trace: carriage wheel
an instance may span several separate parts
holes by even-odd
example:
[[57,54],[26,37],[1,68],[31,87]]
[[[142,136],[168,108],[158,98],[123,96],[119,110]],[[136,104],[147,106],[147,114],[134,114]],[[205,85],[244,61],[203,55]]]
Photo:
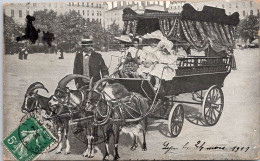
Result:
[[180,133],[181,132],[184,120],[184,110],[182,105],[181,104],[177,104],[173,106],[169,115],[168,120],[168,128],[170,133],[172,137],[177,137]]
[[205,96],[204,97],[202,108],[202,115],[204,119],[206,124],[210,126],[211,126],[215,125],[218,121],[222,113],[224,105],[224,98],[223,91],[218,86],[214,85],[215,86],[210,87],[207,92]]

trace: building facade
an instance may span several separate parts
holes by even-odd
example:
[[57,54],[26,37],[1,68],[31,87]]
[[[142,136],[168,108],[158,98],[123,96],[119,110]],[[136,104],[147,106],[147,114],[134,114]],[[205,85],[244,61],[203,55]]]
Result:
[[33,15],[35,11],[46,10],[53,10],[59,14],[64,14],[64,13],[73,11],[73,10],[77,12],[83,17],[91,22],[95,20],[95,21],[100,22],[103,26],[104,20],[104,12],[108,10],[108,8],[107,3],[76,2],[52,2],[48,3],[9,3],[5,5],[4,10],[4,14],[13,18],[15,22],[21,25],[25,24],[26,20],[25,19],[27,15]]
[[244,19],[250,15],[259,15],[259,13],[258,4],[253,0],[246,0],[228,1],[224,1],[215,0],[211,1],[189,1],[191,2],[185,1],[171,2],[169,6],[169,12],[178,13],[179,13],[182,11],[182,7],[185,3],[189,3],[197,10],[202,10],[205,5],[214,7],[221,8],[225,9],[227,15],[230,15],[235,12],[238,12],[240,16],[240,19]]
[[69,2],[67,5],[67,11],[72,12],[70,11],[75,11],[79,13],[82,17],[91,22],[93,22],[93,21],[101,23],[103,27],[105,25],[104,18],[104,12],[108,10],[108,6],[107,3],[103,2],[102,3],[88,2]]
[[145,9],[155,10],[162,11],[166,11],[167,9],[167,1],[121,1],[117,2],[111,2],[111,7],[113,8],[105,12],[104,21],[105,19],[105,28],[108,29],[110,25],[114,23],[118,25],[122,29],[124,25],[123,18],[122,20],[123,10],[126,8],[130,8],[136,12],[136,13],[140,14],[144,13]]
[[21,25],[22,25],[26,23],[26,19],[25,21],[27,15],[33,15],[35,11],[46,10],[53,10],[57,12],[57,14],[63,14],[68,11],[66,9],[67,4],[62,2],[52,2],[50,3],[9,3],[4,6],[4,13],[5,15],[13,18],[15,22]]

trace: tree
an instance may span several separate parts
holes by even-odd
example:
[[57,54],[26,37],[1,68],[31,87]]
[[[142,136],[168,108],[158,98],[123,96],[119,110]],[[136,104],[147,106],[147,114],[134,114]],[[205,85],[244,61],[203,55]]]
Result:
[[250,43],[251,42],[257,38],[259,27],[259,17],[257,16],[251,15],[249,16],[245,19],[241,20],[239,24],[237,29],[238,33],[238,37],[240,37],[245,43],[248,39]]
[[5,52],[6,54],[15,53],[18,51],[19,51],[19,46],[21,45],[17,45],[17,43],[15,39],[18,36],[22,35],[24,31],[24,28],[15,23],[13,19],[12,18],[5,15],[4,16],[4,34]]

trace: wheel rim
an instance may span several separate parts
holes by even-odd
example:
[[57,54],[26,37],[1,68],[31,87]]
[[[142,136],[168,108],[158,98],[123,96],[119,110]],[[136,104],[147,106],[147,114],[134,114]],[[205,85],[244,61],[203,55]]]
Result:
[[182,105],[178,105],[178,107],[177,105],[172,114],[172,116],[170,122],[170,132],[171,136],[176,137],[179,135],[182,129],[183,124],[184,120],[184,111]]
[[210,88],[206,94],[203,103],[203,109],[204,107],[203,113],[203,117],[207,125],[213,126],[214,125],[217,123],[222,113],[224,105],[224,98],[223,93],[221,89],[222,88],[216,87],[218,86],[214,86]]

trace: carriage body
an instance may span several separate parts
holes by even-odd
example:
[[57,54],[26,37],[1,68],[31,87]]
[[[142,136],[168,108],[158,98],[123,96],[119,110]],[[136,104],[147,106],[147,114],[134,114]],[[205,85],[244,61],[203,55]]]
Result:
[[[160,90],[156,91],[153,88],[153,83],[149,80],[141,78],[121,78],[117,76],[110,79],[108,83],[119,83],[124,85],[129,91],[139,93],[148,98],[150,101],[153,114],[149,114],[149,116],[154,115],[154,112],[164,109],[163,116],[158,117],[163,118],[168,117],[170,134],[174,137],[178,136],[182,127],[184,119],[184,112],[182,104],[194,104],[201,105],[201,116],[204,121],[204,125],[209,126],[215,125],[218,121],[223,110],[224,102],[224,96],[221,89],[224,85],[224,80],[231,71],[234,66],[232,53],[235,45],[235,29],[239,22],[239,14],[235,13],[229,16],[225,15],[225,10],[208,6],[204,7],[202,11],[196,11],[190,4],[184,4],[182,14],[176,14],[164,12],[147,10],[144,14],[138,14],[128,8],[124,10],[123,19],[125,23],[123,34],[143,35],[158,30],[162,31],[163,35],[169,40],[173,42],[176,49],[180,46],[184,46],[188,44],[190,47],[199,51],[206,51],[204,56],[190,56],[183,58],[178,58],[177,63],[178,69],[175,69],[176,76],[171,80],[167,81],[161,80]],[[175,96],[187,93],[192,93],[192,101],[174,100]],[[197,96],[196,100],[194,97],[195,93]],[[159,105],[154,107],[154,104]],[[155,103],[162,101],[162,103]],[[211,28],[214,32],[210,31]]]

